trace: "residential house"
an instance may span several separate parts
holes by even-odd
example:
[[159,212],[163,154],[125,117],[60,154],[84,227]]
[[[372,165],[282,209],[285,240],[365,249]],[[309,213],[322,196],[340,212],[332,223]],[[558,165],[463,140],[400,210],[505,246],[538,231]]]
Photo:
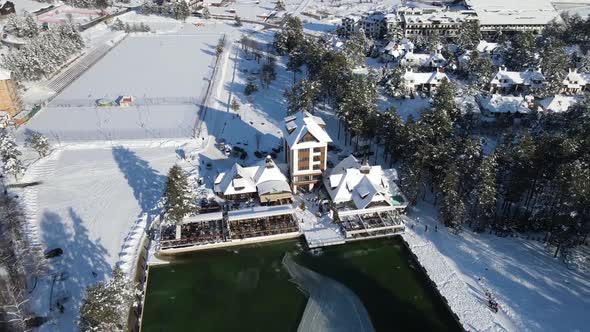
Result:
[[361,162],[351,155],[326,172],[324,179],[324,186],[328,192],[333,203],[336,221],[340,222],[344,232],[347,238],[370,236],[379,234],[386,235],[393,235],[404,230],[403,224],[393,216],[404,212],[408,204],[406,199],[395,182],[397,178],[397,173],[394,169],[390,170],[383,170],[380,165],[370,166],[367,160]]
[[237,201],[247,200],[252,198],[257,197],[262,205],[266,205],[287,204],[292,202],[292,195],[290,186],[285,176],[269,155],[265,159],[250,167],[243,167],[236,163],[228,172],[221,173],[216,177],[214,185],[214,190],[217,195],[225,199]]
[[17,90],[16,86],[12,78],[12,73],[8,70],[0,68],[0,113],[2,113],[6,116],[13,118],[14,116],[22,111],[22,102]]
[[445,73],[443,69],[439,68],[432,72],[426,73],[414,72],[412,68],[407,68],[403,76],[404,85],[408,88],[409,92],[416,92],[418,91],[430,93],[436,91],[437,87],[445,80],[448,80],[448,77]]
[[568,74],[563,81],[563,92],[569,94],[574,94],[585,91],[590,91],[590,73],[581,73],[575,69],[569,69]]
[[541,87],[545,80],[545,78],[540,69],[531,69],[524,71],[508,71],[505,66],[501,66],[490,82],[490,92],[495,93],[500,93],[502,94],[526,92],[530,88],[536,88]]
[[405,38],[398,41],[391,41],[382,49],[381,54],[381,58],[384,62],[388,62],[393,61],[401,57],[406,54],[409,50],[413,50],[415,48],[414,43],[409,40]]
[[480,40],[480,41],[477,46],[476,49],[479,53],[482,53],[492,55],[494,54],[496,50],[499,46],[499,44],[497,43],[488,42],[484,40]]
[[327,146],[332,140],[326,130],[326,125],[322,118],[313,115],[305,111],[302,111],[285,118],[284,137],[286,158],[289,170],[289,175],[293,192],[304,191],[310,191],[321,181],[321,177],[327,166]]
[[534,106],[534,98],[531,96],[505,96],[497,94],[493,94],[488,96],[480,95],[476,97],[476,101],[480,107],[483,115],[490,117],[498,117],[502,115],[507,115],[520,116],[531,113]]
[[401,57],[400,62],[400,66],[407,67],[428,69],[439,68],[443,67],[447,64],[446,60],[439,49],[434,52],[429,54],[414,53],[413,49],[410,49]]

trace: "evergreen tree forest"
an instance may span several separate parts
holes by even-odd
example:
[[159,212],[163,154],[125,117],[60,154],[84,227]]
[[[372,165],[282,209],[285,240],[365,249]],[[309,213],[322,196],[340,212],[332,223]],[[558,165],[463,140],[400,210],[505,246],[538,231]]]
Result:
[[[333,111],[341,121],[338,136],[344,135],[345,141],[358,149],[360,142],[373,147],[386,162],[396,166],[401,172],[400,181],[404,192],[413,205],[423,199],[439,207],[441,221],[456,232],[467,226],[477,231],[504,234],[515,232],[538,232],[557,248],[555,255],[587,240],[590,229],[590,101],[588,97],[567,112],[538,114],[517,126],[508,125],[497,130],[494,144],[484,152],[482,129],[483,124],[473,120],[473,113],[462,111],[456,101],[460,93],[454,83],[446,81],[439,86],[428,108],[422,111],[419,118],[410,118],[404,122],[393,106],[385,112],[379,112],[376,105],[378,77],[373,73],[358,76],[353,70],[359,59],[354,52],[333,50],[325,40],[305,38],[297,18],[289,18],[296,23],[288,24],[277,36],[274,43],[277,53],[289,56],[288,69],[294,73],[293,89],[285,92],[289,112],[304,110],[312,112],[317,105],[322,104]],[[534,37],[527,33],[520,33],[513,37],[508,61],[513,61],[514,70],[529,68],[531,64],[544,67],[550,82],[546,89],[551,93],[551,81],[560,81],[567,72],[562,41],[552,36]],[[479,76],[491,76],[495,69],[487,56],[472,58],[470,65],[480,73],[466,78],[476,91],[488,83]],[[476,36],[461,46],[472,50]],[[471,37],[472,25],[467,25],[463,33]],[[295,72],[305,72],[301,80],[295,80]],[[394,94],[400,87],[393,84],[389,87]]]

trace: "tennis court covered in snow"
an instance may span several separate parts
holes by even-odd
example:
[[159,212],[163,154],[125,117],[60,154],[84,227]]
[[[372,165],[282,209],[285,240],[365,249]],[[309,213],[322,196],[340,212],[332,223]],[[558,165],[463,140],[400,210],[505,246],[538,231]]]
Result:
[[[53,139],[61,141],[174,138],[190,136],[197,117],[200,103],[205,93],[215,59],[215,46],[222,33],[205,33],[196,31],[194,26],[186,24],[186,30],[173,34],[149,34],[135,35],[128,37],[60,93],[29,122],[26,127],[43,133]],[[126,107],[120,107],[116,100],[123,96],[130,96],[133,101]],[[98,100],[104,105],[111,103],[109,107],[99,106]]]

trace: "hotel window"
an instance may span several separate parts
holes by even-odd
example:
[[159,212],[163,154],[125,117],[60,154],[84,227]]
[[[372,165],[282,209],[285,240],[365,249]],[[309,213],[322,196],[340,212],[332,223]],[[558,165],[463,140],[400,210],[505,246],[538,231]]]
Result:
[[322,148],[320,147],[315,147],[313,150],[314,153],[318,153],[322,151]]

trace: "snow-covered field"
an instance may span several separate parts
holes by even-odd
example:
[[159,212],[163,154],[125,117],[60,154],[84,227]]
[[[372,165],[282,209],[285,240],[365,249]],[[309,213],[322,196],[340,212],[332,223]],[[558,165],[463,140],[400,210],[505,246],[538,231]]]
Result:
[[156,98],[171,99],[179,98],[184,99],[195,98],[201,95],[206,75],[210,70],[211,63],[214,59],[215,53],[215,46],[221,35],[213,33],[203,33],[201,34],[165,34],[160,35],[142,34],[132,35],[127,38],[52,101],[51,105],[83,105],[101,98],[109,98],[114,99],[122,95],[131,95],[140,100]]
[[[51,318],[57,318],[42,326],[44,331],[75,331],[75,319],[85,287],[108,277],[115,263],[128,263],[129,255],[133,256],[136,244],[133,243],[135,228],[144,223],[146,218],[153,218],[157,213],[157,203],[161,196],[167,171],[178,159],[174,146],[148,149],[119,147],[95,149],[58,150],[38,166],[43,171],[38,173],[35,164],[28,171],[37,174],[42,183],[25,195],[29,210],[34,210],[31,216],[31,229],[36,229],[38,239],[43,248],[63,248],[64,255],[53,262],[51,274],[41,279],[31,298],[33,308],[37,314],[49,314]],[[50,302],[65,296],[69,297],[65,314],[49,313]],[[38,180],[33,176],[29,176],[28,180]]]
[[[182,138],[191,136],[198,112],[198,106],[204,94],[215,56],[214,48],[221,34],[213,33],[196,33],[190,34],[133,35],[127,38],[56,97],[53,101],[26,124],[26,128],[42,132],[56,141]],[[130,107],[97,107],[96,100],[103,98],[114,100],[123,95],[132,96],[135,100]]]

